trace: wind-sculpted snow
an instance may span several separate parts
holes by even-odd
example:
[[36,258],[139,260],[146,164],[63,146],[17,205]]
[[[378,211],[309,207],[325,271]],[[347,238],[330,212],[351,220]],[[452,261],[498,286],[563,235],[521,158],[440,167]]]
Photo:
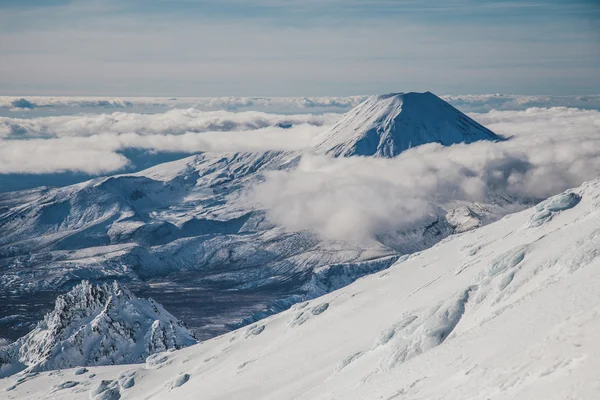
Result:
[[[11,344],[0,349],[0,371],[14,373],[16,368],[24,368],[29,372],[69,368],[80,366],[123,364],[144,361],[148,355],[170,349],[178,349],[198,342],[184,324],[165,310],[162,306],[151,299],[143,300],[136,298],[131,292],[117,284],[93,285],[85,281],[63,296],[58,297],[55,307],[33,331]],[[75,375],[82,375],[89,370],[81,368],[75,371]]]
[[536,213],[533,215],[529,225],[531,227],[538,227],[550,220],[555,213],[569,209],[575,206],[580,200],[578,195],[574,193],[567,193],[555,196],[541,203],[536,206]]
[[431,308],[415,319],[403,320],[393,328],[393,333],[385,343],[392,352],[382,360],[381,366],[384,370],[392,368],[422,353],[442,344],[450,335],[459,322],[465,311],[466,304],[469,300],[472,288],[468,288],[442,303]]
[[[535,207],[510,215],[494,223],[445,239],[435,246],[403,258],[382,273],[369,275],[322,297],[294,305],[291,309],[269,317],[261,322],[181,350],[152,354],[143,365],[89,367],[91,374],[74,376],[73,371],[41,372],[0,380],[0,389],[11,399],[39,398],[76,399],[89,394],[90,399],[107,392],[106,398],[189,398],[218,399],[233,398],[256,399],[367,400],[374,399],[537,399],[595,398],[598,385],[600,317],[600,179],[564,193],[577,195],[579,201],[532,230],[526,226],[537,211]],[[133,388],[127,390],[124,378],[135,376]]]

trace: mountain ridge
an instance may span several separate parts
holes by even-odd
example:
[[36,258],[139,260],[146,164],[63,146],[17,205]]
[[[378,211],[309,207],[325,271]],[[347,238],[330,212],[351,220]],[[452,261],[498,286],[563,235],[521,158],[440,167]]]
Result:
[[80,366],[106,365],[142,362],[149,356],[155,353],[172,349],[178,349],[197,343],[193,333],[189,331],[185,325],[152,299],[144,300],[138,298],[130,291],[116,282],[94,285],[87,281],[83,281],[70,291],[56,299],[54,310],[46,315],[36,328],[23,337],[5,347],[0,347],[0,377],[22,369],[29,373]]

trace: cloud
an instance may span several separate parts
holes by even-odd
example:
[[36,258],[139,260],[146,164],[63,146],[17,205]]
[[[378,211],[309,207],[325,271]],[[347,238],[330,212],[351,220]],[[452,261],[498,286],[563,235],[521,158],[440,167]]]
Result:
[[174,109],[163,113],[149,114],[117,112],[111,114],[54,116],[28,119],[0,117],[0,137],[8,138],[49,137],[82,136],[111,133],[115,134],[134,133],[141,135],[152,135],[165,134],[178,135],[190,132],[235,131],[257,130],[263,128],[278,126],[282,127],[305,124],[319,126],[330,124],[338,118],[338,114],[327,114],[315,115],[309,114],[295,115],[273,114],[251,111],[237,113],[225,111],[202,111],[192,108],[188,109]]
[[121,154],[116,153],[114,144],[106,142],[102,144],[90,145],[88,138],[58,138],[56,139],[43,139],[0,141],[0,173],[4,174],[13,173],[52,173],[68,171],[84,172],[90,174],[101,174],[119,170],[127,165],[129,160]]
[[493,131],[513,138],[504,142],[479,142],[468,145],[461,144],[448,147],[435,144],[418,147],[405,152],[394,159],[379,159],[364,157],[341,158],[335,159],[322,156],[306,155],[294,171],[279,171],[268,174],[266,181],[252,190],[251,197],[267,209],[270,220],[291,230],[310,229],[328,238],[355,241],[365,241],[380,233],[408,229],[437,211],[439,206],[448,205],[458,200],[481,202],[491,202],[494,196],[514,196],[519,198],[542,199],[596,177],[600,171],[600,112],[562,108],[534,109],[522,111],[497,111],[474,116]]
[[150,108],[193,108],[203,111],[226,110],[237,110],[241,109],[267,111],[291,110],[296,111],[322,109],[331,109],[346,110],[351,108],[363,101],[369,96],[325,97],[115,97],[55,96],[29,96],[25,97],[13,96],[0,96],[0,107],[14,111],[20,111],[38,108],[46,108],[85,109],[89,111],[112,109]]
[[323,128],[305,123],[285,128],[274,126],[247,131],[205,132],[188,132],[177,134],[102,133],[85,136],[67,136],[44,139],[14,140],[0,140],[0,174],[21,173],[55,173],[67,171],[82,172],[89,174],[103,174],[120,170],[129,164],[129,160],[118,152],[128,149],[143,149],[155,152],[177,152],[182,153],[255,151],[278,150],[297,150],[307,148],[314,138]]
[[307,148],[316,134],[338,118],[339,114],[305,114],[297,115],[271,114],[251,111],[235,113],[226,111],[212,111],[206,112],[195,109],[174,109],[163,113],[149,114],[116,112],[109,114],[94,114],[55,116],[28,119],[0,117],[0,174],[33,173],[83,172],[89,174],[103,174],[118,171],[131,164],[122,152],[127,149],[141,149],[153,152],[174,152],[181,153],[282,150],[297,150]]
[[69,2],[62,7],[8,7],[0,15],[0,38],[3,61],[0,65],[0,85],[5,93],[24,95],[64,93],[73,95],[91,93],[107,95],[221,95],[225,93],[285,95],[299,94],[326,95],[426,89],[446,93],[517,91],[531,93],[590,93],[599,89],[597,24],[590,19],[592,8],[572,4],[538,7],[517,7],[512,1],[504,7],[476,2],[455,1],[451,6],[441,1],[433,8],[444,13],[431,12],[432,6],[417,5],[413,2],[386,1],[334,2],[336,7],[323,9],[320,2],[280,1],[287,12],[275,13],[282,8],[260,8],[253,2],[241,1],[239,7],[216,2],[209,8],[205,1],[159,2],[101,1],[102,5],[88,6],[79,1]]
[[354,158],[336,159],[310,154],[309,144],[316,135],[339,116],[333,115],[280,115],[252,112],[201,112],[197,110],[176,110],[154,115],[127,113],[22,119],[3,119],[0,128],[5,139],[0,141],[0,174],[72,172],[92,174],[108,174],[124,169],[131,162],[121,153],[127,149],[142,149],[154,152],[202,152],[296,150],[306,152],[297,170],[269,173],[264,183],[254,188],[251,198],[265,208],[273,221],[292,230],[311,229],[327,237],[361,242],[378,233],[410,228],[440,212],[440,208],[458,200],[488,202],[493,195],[538,199],[544,198],[597,176],[600,171],[600,111],[560,107],[549,108],[531,108],[520,111],[494,111],[470,115],[492,130],[512,139],[501,143],[482,142],[448,147],[433,144],[412,149],[393,159]]
[[457,108],[464,112],[485,112],[493,110],[523,110],[534,107],[538,107],[547,108],[560,106],[564,107],[600,110],[600,95],[583,95],[561,96],[534,96],[501,94],[485,94],[481,95],[452,95],[440,96],[445,100]]
[[[19,112],[36,109],[40,111],[75,113],[83,109],[86,113],[104,113],[108,110],[116,110],[161,113],[170,109],[193,108],[198,112],[223,110],[234,111],[260,111],[274,113],[299,113],[342,112],[347,111],[366,99],[369,95],[355,95],[357,96],[335,97],[75,97],[29,96],[25,97],[13,96],[0,96],[0,110],[4,109]],[[576,108],[600,110],[600,95],[542,96],[513,95],[509,94],[488,94],[476,95],[469,94],[465,95],[444,95],[440,97],[464,112],[486,112],[492,110],[523,110],[533,107],[549,107],[562,106]]]

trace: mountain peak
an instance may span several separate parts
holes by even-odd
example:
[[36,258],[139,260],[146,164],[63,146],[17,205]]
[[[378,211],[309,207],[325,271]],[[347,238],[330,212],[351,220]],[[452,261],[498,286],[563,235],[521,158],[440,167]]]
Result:
[[410,148],[429,143],[438,143],[445,145],[460,143],[469,143],[481,140],[500,140],[500,137],[467,116],[431,92],[411,92],[407,93],[394,93],[372,96],[348,112],[341,120],[317,137],[315,145],[318,152],[336,156],[350,156],[357,155],[364,156],[393,157]]
[[158,352],[185,347],[198,342],[185,325],[167,311],[158,303],[151,299],[146,300],[137,298],[131,291],[115,282],[95,285],[87,281],[82,281],[69,292],[57,298],[54,310],[46,315],[33,331],[13,343],[0,349],[0,378],[24,369],[34,372],[38,371],[96,365],[106,365],[142,362],[150,355]]

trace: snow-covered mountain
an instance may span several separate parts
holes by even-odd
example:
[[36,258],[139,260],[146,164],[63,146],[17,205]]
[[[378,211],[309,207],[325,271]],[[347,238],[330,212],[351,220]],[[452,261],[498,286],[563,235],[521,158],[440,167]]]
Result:
[[[265,173],[295,168],[304,154],[296,152],[269,151],[258,153],[205,153],[153,167],[138,173],[101,178],[63,188],[44,188],[0,194],[0,337],[20,338],[50,308],[56,295],[65,292],[82,279],[95,281],[116,280],[124,282],[137,294],[155,298],[195,330],[199,338],[208,338],[345,285],[362,276],[387,268],[402,255],[426,249],[454,232],[467,230],[496,219],[520,206],[514,199],[498,196],[486,204],[437,204],[435,212],[423,219],[423,224],[409,231],[383,233],[368,244],[353,244],[323,239],[309,231],[289,231],[270,222],[265,211],[248,199],[246,191],[264,180]],[[356,136],[373,129],[382,139],[383,146],[372,152],[340,152],[335,155],[366,154],[392,156],[407,147],[406,137],[416,138],[410,145],[434,142],[449,144],[497,137],[433,95],[410,93],[373,97],[349,113],[331,130],[324,134],[352,148],[359,142]]]
[[156,398],[201,399],[345,399],[558,399],[596,399],[600,385],[600,347],[597,339],[600,332],[600,179],[551,198],[530,209],[507,216],[495,223],[447,238],[434,247],[399,259],[393,266],[319,298],[293,306],[290,310],[186,349],[150,356],[143,365],[91,367],[89,375],[78,375],[76,370],[21,375],[0,381],[0,387],[7,399],[90,398],[141,399]]
[[450,145],[458,143],[470,143],[481,140],[500,140],[501,138],[430,92],[420,93],[412,92],[372,96],[349,112],[341,119],[317,137],[314,142],[317,151],[335,156],[366,156],[393,157],[410,148],[429,143],[439,143],[443,145]]
[[136,297],[128,290],[117,283],[97,285],[84,281],[65,294],[58,297],[53,311],[47,314],[34,330],[10,345],[0,348],[0,377],[9,375],[24,369],[28,373],[84,366],[121,364],[142,362],[152,354],[173,349],[180,349],[198,342],[186,326],[152,299],[144,300]]

